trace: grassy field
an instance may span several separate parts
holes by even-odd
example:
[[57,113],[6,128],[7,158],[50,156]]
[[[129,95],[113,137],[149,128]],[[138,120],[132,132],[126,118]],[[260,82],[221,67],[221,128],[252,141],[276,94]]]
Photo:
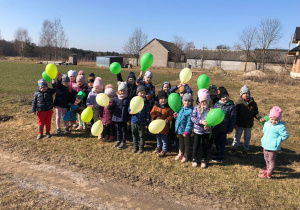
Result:
[[[0,115],[10,115],[14,118],[6,122],[1,122],[0,139],[1,148],[8,151],[20,153],[29,159],[36,159],[53,164],[77,167],[87,173],[101,173],[113,180],[118,180],[164,196],[172,196],[187,202],[195,203],[204,202],[215,208],[247,208],[256,209],[260,208],[299,209],[299,187],[300,181],[299,146],[300,134],[299,125],[300,109],[299,86],[264,83],[257,83],[241,80],[242,72],[227,71],[229,75],[225,76],[220,71],[196,70],[189,84],[194,92],[194,98],[196,98],[197,87],[196,82],[199,75],[206,73],[210,78],[211,84],[226,87],[232,100],[236,101],[239,95],[240,88],[245,84],[249,87],[262,115],[268,114],[270,109],[275,105],[280,106],[283,110],[283,116],[290,138],[282,144],[282,148],[277,157],[277,169],[272,180],[264,180],[257,177],[259,169],[265,165],[260,141],[262,134],[262,125],[257,120],[252,131],[251,152],[247,157],[242,157],[241,152],[234,156],[228,153],[234,134],[229,135],[227,145],[224,164],[217,164],[210,162],[208,169],[192,168],[191,163],[182,164],[174,161],[177,151],[173,150],[164,158],[160,159],[152,154],[156,144],[153,135],[146,143],[146,152],[140,155],[131,153],[132,143],[129,136],[129,148],[122,151],[116,150],[112,144],[102,142],[86,133],[74,132],[68,137],[55,135],[50,139],[36,140],[37,130],[37,118],[31,114],[31,102],[33,94],[37,89],[37,81],[40,77],[46,65],[24,63],[0,62],[1,79],[0,90],[2,94],[0,100],[1,108]],[[59,66],[58,70],[65,74],[69,69],[84,70],[87,75],[92,72],[102,77],[104,84],[112,83],[116,88],[116,77],[107,69],[79,66]],[[163,81],[170,81],[173,86],[180,82],[178,77],[180,70],[174,69],[153,69],[153,81],[159,91]],[[126,80],[129,70],[122,69],[123,80]],[[52,134],[55,130],[55,117],[53,117],[52,128]],[[133,71],[138,75],[140,69],[134,68]]]

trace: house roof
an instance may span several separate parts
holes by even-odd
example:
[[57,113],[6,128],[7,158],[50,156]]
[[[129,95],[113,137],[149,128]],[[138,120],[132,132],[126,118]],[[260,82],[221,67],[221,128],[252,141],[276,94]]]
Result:
[[142,48],[141,47],[140,51],[153,41],[156,40],[166,49],[171,53],[177,52],[177,50],[180,50],[182,55],[183,54],[185,53],[174,44],[174,43],[161,40],[159,39],[155,38],[153,39],[149,42]]
[[300,51],[300,45],[296,47],[289,51],[291,52],[295,52]]
[[296,27],[293,39],[293,43],[298,43],[299,40],[300,42],[300,27]]
[[[200,59],[203,57],[204,60],[214,60],[233,61],[246,61],[246,56],[244,52],[243,51],[235,50],[231,50],[201,49],[191,49],[190,53],[189,51],[188,59]],[[271,49],[269,50],[268,50],[265,62],[272,63],[285,63],[286,56],[287,54],[287,50],[280,50],[276,49],[276,50]],[[250,57],[248,61],[255,61],[255,55],[258,59],[261,52],[260,48],[250,52],[253,56],[254,57]],[[288,63],[292,63],[293,59],[292,58],[288,58]]]

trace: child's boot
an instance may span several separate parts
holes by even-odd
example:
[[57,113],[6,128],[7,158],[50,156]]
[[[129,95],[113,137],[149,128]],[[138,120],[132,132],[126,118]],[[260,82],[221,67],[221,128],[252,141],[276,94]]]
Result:
[[201,163],[201,167],[202,169],[206,169],[207,168],[207,164],[205,160],[202,160]]
[[115,147],[119,147],[121,143],[121,141],[117,141],[114,146]]
[[136,142],[133,146],[132,153],[136,153],[138,150],[138,146]]
[[47,134],[46,132],[46,137],[49,138],[51,138],[51,134],[48,132]]
[[56,132],[57,135],[61,134],[61,129],[59,127]]
[[184,154],[181,160],[182,163],[184,163],[188,161],[188,155],[186,154]]
[[37,138],[38,140],[43,138],[43,134],[38,134]]
[[182,160],[183,155],[180,151],[179,153],[175,158],[175,160]]
[[98,137],[99,141],[100,140],[102,139],[102,135],[100,134]]
[[144,152],[144,145],[140,145],[139,148],[139,149],[138,153],[141,154]]
[[111,136],[107,135],[104,137],[104,141],[108,141],[108,140],[110,137]]
[[162,150],[162,148],[160,147],[156,147],[154,151],[153,150],[153,154],[157,154],[161,152]]
[[127,147],[126,143],[121,143],[119,147],[117,148],[120,150],[126,149]]
[[114,136],[110,136],[110,138],[106,141],[108,142],[112,142],[116,139],[115,138]]
[[161,152],[156,155],[159,157],[165,157],[166,156],[166,152],[167,151],[163,150]]

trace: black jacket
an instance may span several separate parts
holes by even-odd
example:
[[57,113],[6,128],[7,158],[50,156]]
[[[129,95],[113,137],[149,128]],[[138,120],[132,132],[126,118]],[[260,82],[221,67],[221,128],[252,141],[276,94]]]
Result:
[[56,85],[57,89],[55,98],[54,102],[54,106],[57,106],[63,108],[67,108],[70,106],[68,105],[71,101],[71,95],[68,89],[68,88],[63,85],[62,85],[61,81],[57,80]]
[[[127,82],[128,94],[129,100],[130,100],[137,95],[136,93],[137,89],[137,85],[135,83],[133,84],[128,84],[128,80]],[[117,73],[117,80],[121,82],[124,82],[122,78],[122,76],[120,72],[118,75]]]
[[55,88],[48,88],[48,90],[44,92],[43,92],[39,90],[34,93],[34,96],[32,102],[32,112],[41,111],[45,111],[52,110],[53,108],[53,94],[57,93],[56,92],[56,89],[54,85],[53,87]]

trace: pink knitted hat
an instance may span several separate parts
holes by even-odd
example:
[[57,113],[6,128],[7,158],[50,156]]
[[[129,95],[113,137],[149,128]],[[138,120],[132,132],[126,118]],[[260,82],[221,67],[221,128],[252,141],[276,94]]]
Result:
[[78,75],[85,75],[84,71],[82,70],[81,69],[78,73]]
[[93,87],[99,87],[101,90],[103,87],[102,82],[102,78],[100,77],[96,77],[94,82]]
[[83,75],[78,75],[76,79],[76,82],[82,81],[80,82],[85,82],[85,76]]
[[276,106],[274,106],[270,111],[269,118],[273,117],[277,117],[280,121],[282,117],[282,111],[280,107]]
[[209,93],[210,92],[206,89],[200,89],[198,92],[198,98],[199,102],[206,100],[211,100]]

